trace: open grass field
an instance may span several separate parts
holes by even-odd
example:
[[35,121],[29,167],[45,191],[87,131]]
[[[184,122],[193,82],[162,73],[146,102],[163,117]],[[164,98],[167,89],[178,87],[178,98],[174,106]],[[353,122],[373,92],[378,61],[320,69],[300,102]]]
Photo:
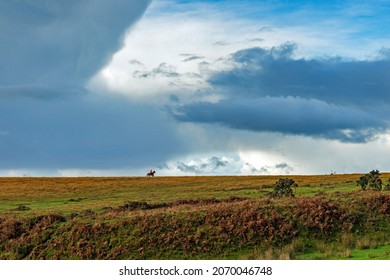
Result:
[[[289,176],[299,185],[293,198],[271,198],[267,195],[276,181],[287,176],[242,176],[156,177],[152,178],[140,177],[46,178],[0,178],[0,259],[390,259],[390,192],[361,191],[355,182],[362,174],[345,175]],[[381,174],[382,181],[388,181],[390,174]]]

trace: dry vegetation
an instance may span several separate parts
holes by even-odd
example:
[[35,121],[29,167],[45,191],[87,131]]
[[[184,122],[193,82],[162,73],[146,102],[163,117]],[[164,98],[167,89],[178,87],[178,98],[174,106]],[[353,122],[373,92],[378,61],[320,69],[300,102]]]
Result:
[[[355,249],[368,250],[390,243],[387,233],[390,226],[390,194],[386,192],[360,191],[356,185],[358,174],[350,175],[291,176],[299,185],[295,198],[269,198],[270,187],[280,176],[216,177],[97,178],[0,178],[0,259],[151,259],[268,258],[277,259],[300,258],[352,258]],[[382,178],[387,178],[389,174],[383,174]]]

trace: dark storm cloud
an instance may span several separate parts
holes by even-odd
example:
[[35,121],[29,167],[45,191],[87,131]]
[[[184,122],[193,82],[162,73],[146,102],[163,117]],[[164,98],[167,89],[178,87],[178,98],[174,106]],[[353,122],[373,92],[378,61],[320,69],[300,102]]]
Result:
[[187,105],[176,108],[175,118],[180,121],[191,122],[216,123],[233,128],[238,129],[256,131],[278,132],[288,134],[312,136],[339,140],[343,142],[366,142],[370,140],[378,133],[387,128],[386,123],[382,120],[362,111],[329,104],[323,101],[305,99],[293,97],[266,97],[250,99],[244,98],[238,100],[234,99],[223,100],[218,103],[199,103]]
[[19,1],[0,1],[0,39],[1,43],[0,54],[0,85],[22,85],[26,84],[51,85],[79,85],[83,83],[101,68],[120,45],[124,31],[142,15],[150,1],[146,0],[118,0],[114,2],[102,0],[78,0],[60,1],[46,0],[36,1],[23,0]]
[[[242,50],[233,54],[231,60],[239,65],[232,70],[216,73],[208,81],[213,85],[225,89],[225,93],[235,97],[250,96],[258,97],[267,96],[277,97],[288,96],[298,96],[303,98],[324,100],[329,103],[349,105],[365,106],[369,104],[390,103],[390,58],[372,61],[345,61],[341,58],[296,59],[292,57],[296,48],[296,44],[285,44],[271,49],[254,48]],[[387,54],[387,50],[383,48],[382,53]]]
[[38,169],[83,168],[107,168],[145,166],[166,160],[168,156],[181,148],[175,137],[175,131],[156,108],[142,104],[132,104],[126,100],[108,95],[100,96],[85,89],[85,82],[99,70],[119,47],[126,30],[143,14],[150,0],[124,0],[108,1],[102,0],[36,1],[0,1],[0,156],[0,169],[16,169],[25,168]]
[[[383,108],[388,108],[390,104],[390,60],[384,59],[373,61],[345,61],[340,58],[308,59],[293,59],[295,44],[285,44],[271,49],[254,48],[242,50],[232,54],[230,60],[236,64],[232,70],[216,72],[210,77],[209,82],[218,92],[222,92],[224,96],[222,100],[216,103],[196,103],[183,105],[174,109],[173,114],[177,120],[187,122],[217,123],[231,128],[254,131],[278,132],[283,134],[302,135],[357,143],[370,141],[389,128],[388,115],[383,113]],[[381,51],[383,57],[387,53],[385,49]]]
[[180,150],[180,145],[177,141],[172,126],[161,121],[161,115],[154,107],[145,105],[134,105],[120,98],[112,98],[73,94],[72,98],[68,96],[59,102],[54,102],[50,99],[26,99],[14,98],[0,104],[0,131],[5,132],[0,135],[0,168],[106,168],[143,166],[166,160],[168,154]]
[[63,87],[59,86],[55,88],[48,87],[44,86],[36,86],[22,85],[20,86],[0,86],[0,99],[2,102],[6,102],[10,100],[18,100],[24,102],[29,99],[53,100],[60,100],[65,98],[69,98],[82,95],[89,94],[85,89],[81,87],[77,87],[65,86]]

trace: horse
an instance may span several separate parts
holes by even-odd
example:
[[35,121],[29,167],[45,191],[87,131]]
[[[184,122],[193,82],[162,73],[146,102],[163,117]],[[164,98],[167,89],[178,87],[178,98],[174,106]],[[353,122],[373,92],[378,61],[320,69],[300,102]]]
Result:
[[156,172],[157,171],[152,171],[146,174],[148,175],[145,176],[150,177],[154,177],[154,175]]

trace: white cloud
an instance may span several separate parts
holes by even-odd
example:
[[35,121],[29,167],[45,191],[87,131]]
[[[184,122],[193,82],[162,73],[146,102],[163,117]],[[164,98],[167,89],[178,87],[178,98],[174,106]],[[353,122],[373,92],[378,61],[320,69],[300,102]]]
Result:
[[[341,56],[345,58],[363,59],[372,58],[375,52],[390,42],[380,38],[365,40],[355,36],[363,27],[352,24],[339,13],[332,18],[320,14],[315,18],[316,14],[309,9],[278,16],[264,8],[262,16],[244,18],[234,13],[229,5],[193,4],[179,4],[175,6],[175,1],[155,1],[144,17],[131,31],[126,37],[124,47],[116,53],[111,61],[90,83],[91,88],[104,87],[110,91],[125,95],[134,99],[153,99],[159,102],[166,101],[169,96],[176,95],[185,100],[190,99],[203,100],[207,97],[215,100],[219,100],[219,92],[208,84],[209,73],[230,69],[233,65],[225,58],[231,53],[247,48],[255,47],[270,48],[288,42],[295,42],[299,46],[294,55],[295,58],[325,56]],[[162,67],[169,68],[176,75],[167,75],[160,71]],[[305,24],[305,17],[312,19],[312,24]],[[252,9],[261,9],[257,4]],[[197,59],[187,60],[190,56]],[[239,8],[233,4],[231,8]],[[203,96],[201,92],[208,92]]]
[[[239,28],[232,22],[227,24],[215,19],[200,20],[196,18],[187,18],[185,14],[175,14],[154,17],[150,16],[143,19],[126,38],[124,48],[115,54],[111,62],[99,74],[92,82],[92,87],[97,84],[103,85],[109,90],[137,98],[144,98],[164,96],[178,93],[181,97],[187,97],[197,91],[208,90],[207,80],[209,73],[214,70],[229,68],[225,60],[219,60],[237,49],[256,45],[257,42],[246,41],[240,42],[230,42],[224,46],[215,42],[223,41],[235,35],[241,38],[243,31],[250,37],[253,32]],[[168,70],[176,75],[166,75]],[[226,34],[229,28],[232,34]]]

